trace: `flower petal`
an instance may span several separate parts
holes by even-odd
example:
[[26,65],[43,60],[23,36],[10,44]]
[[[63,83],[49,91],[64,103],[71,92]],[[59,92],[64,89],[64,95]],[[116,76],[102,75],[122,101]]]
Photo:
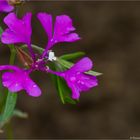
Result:
[[80,38],[77,33],[72,33],[67,35],[61,36],[60,36],[56,39],[54,40],[57,42],[73,42],[80,39]]
[[31,80],[27,72],[22,70],[21,71],[9,72],[5,72],[2,76],[2,81],[3,85],[9,89],[9,91],[13,92],[17,92],[24,89],[25,90],[26,90],[29,95],[32,96],[36,97],[41,95],[41,91],[39,87]]
[[2,76],[2,80],[3,86],[7,87],[11,92],[17,92],[23,89],[21,80],[18,76],[17,74],[10,72],[5,72]]
[[[15,13],[11,13],[7,15],[4,19],[5,24],[9,27],[9,28],[4,31],[1,36],[1,41],[6,44],[17,43],[23,43],[30,44],[31,36],[32,32],[31,25],[31,18],[32,14],[31,13],[27,13],[23,18],[24,19],[18,19]],[[10,39],[13,35],[14,39]],[[9,42],[8,40],[9,37]],[[5,41],[6,40],[8,41]]]
[[16,32],[19,31],[20,27],[21,29],[22,21],[18,19],[17,18],[17,17],[15,13],[13,12],[11,13],[10,13],[3,19],[5,20],[3,20],[6,25],[12,30],[16,30]]
[[24,88],[30,96],[32,96],[37,97],[41,95],[41,91],[39,87],[29,78],[26,78],[26,79],[25,83]]
[[52,37],[52,16],[50,14],[44,13],[38,13],[38,15],[37,16],[45,30],[48,36],[49,40],[50,41]]
[[75,99],[79,99],[80,97],[80,93],[77,87],[73,85],[73,86],[70,87],[72,91],[72,98]]
[[69,16],[65,15],[59,15],[61,16],[57,16],[56,19],[54,29],[54,38],[53,36],[54,42],[72,42],[80,39],[81,38],[77,35],[79,34],[73,33],[70,32],[75,31],[75,29],[72,24],[72,20]]
[[89,75],[85,74],[81,74],[80,79],[81,82],[77,83],[77,87],[78,87],[80,91],[86,91],[93,87],[97,86],[98,84],[97,78],[94,76]]
[[15,43],[26,42],[22,36],[21,35],[17,35],[16,33],[9,29],[7,29],[2,33],[1,38],[2,42],[6,44],[11,44]]
[[61,35],[66,34],[70,32],[75,30],[75,29],[72,25],[72,20],[69,16],[65,15],[59,15],[61,16],[57,16],[56,18],[54,30],[55,33]]
[[76,72],[74,71],[80,72],[84,72],[88,71],[93,67],[93,63],[92,62],[88,57],[85,57],[83,58],[74,65],[72,66],[70,70],[67,71],[70,71],[73,72],[71,71]]
[[14,7],[8,4],[7,0],[0,0],[0,12],[9,12],[13,10],[14,8]]

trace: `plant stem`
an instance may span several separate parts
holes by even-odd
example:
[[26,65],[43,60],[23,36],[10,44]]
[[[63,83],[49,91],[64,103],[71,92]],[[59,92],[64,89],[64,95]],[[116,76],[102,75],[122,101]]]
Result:
[[[4,109],[0,119],[0,126],[1,128],[11,119],[16,103],[17,99],[17,95],[16,93],[12,93],[9,91],[8,91],[6,100]],[[9,46],[11,53],[10,58],[10,62],[9,60],[10,65],[13,65],[15,61],[16,51],[14,47],[14,45],[9,45]],[[11,129],[10,131],[8,127],[7,129],[9,130],[7,130],[8,132],[11,131]]]
[[[32,44],[31,43],[32,48],[33,48],[37,50],[41,53],[45,50],[44,49],[39,47],[39,46]],[[21,48],[27,48],[27,45],[22,45]]]
[[13,65],[15,61],[16,51],[14,47],[14,45],[9,45],[11,54],[9,64],[12,65]]

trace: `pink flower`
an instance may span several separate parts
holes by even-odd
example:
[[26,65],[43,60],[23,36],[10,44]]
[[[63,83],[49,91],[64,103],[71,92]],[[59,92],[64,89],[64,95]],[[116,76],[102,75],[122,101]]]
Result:
[[17,92],[22,90],[26,90],[27,93],[31,96],[37,97],[41,95],[41,91],[39,87],[35,84],[35,82],[31,80],[29,76],[30,72],[29,70],[24,70],[19,68],[15,66],[7,65],[3,65],[5,66],[0,66],[0,71],[3,70],[13,70],[13,72],[7,72],[3,73],[2,78],[2,82],[3,86],[8,88],[9,90],[9,91],[13,92]]
[[55,44],[61,42],[73,42],[79,40],[80,38],[77,33],[74,33],[75,29],[72,24],[72,20],[69,16],[65,15],[61,15],[56,17],[55,23],[54,26],[54,30],[53,27],[52,16],[50,14],[44,13],[39,13],[38,15],[38,19],[39,19],[46,32],[48,36],[48,43],[46,47],[45,52],[44,51],[43,56],[45,56],[47,51],[48,50]]
[[22,19],[18,19],[15,13],[9,13],[4,19],[4,23],[9,27],[2,33],[1,38],[2,43],[7,44],[24,43],[28,45],[29,51],[33,59],[35,59],[34,52],[33,54],[33,49],[31,47],[31,36],[32,32],[31,21],[32,14],[31,13],[27,13]]
[[31,13],[27,13],[22,19],[18,19],[15,13],[12,13],[8,14],[4,19],[4,23],[9,27],[2,33],[1,38],[2,43],[7,44],[21,43],[30,44],[31,40],[32,29],[31,26],[31,18],[32,14]]
[[87,57],[82,58],[79,62],[78,62],[72,66],[69,70],[62,72],[54,72],[50,70],[50,72],[59,76],[63,77],[66,81],[68,85],[72,92],[72,98],[75,99],[79,99],[80,95],[81,90],[82,91],[86,91],[93,87],[97,86],[98,84],[96,77],[88,74],[85,74],[85,72],[89,71],[92,67],[93,66],[92,61]]

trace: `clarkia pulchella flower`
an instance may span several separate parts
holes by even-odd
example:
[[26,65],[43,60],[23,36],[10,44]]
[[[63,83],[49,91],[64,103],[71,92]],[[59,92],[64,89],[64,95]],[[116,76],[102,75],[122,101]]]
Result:
[[61,15],[56,17],[54,25],[54,29],[53,26],[52,16],[50,14],[44,13],[38,13],[38,15],[37,16],[44,28],[48,36],[48,43],[45,50],[43,54],[43,56],[45,56],[48,50],[52,48],[54,44],[62,42],[72,42],[76,41],[80,39],[79,35],[76,33],[74,33],[75,29],[72,24],[72,20],[69,16],[65,15]]
[[18,19],[15,13],[11,12],[13,13],[9,13],[4,19],[4,22],[8,27],[3,33],[1,37],[1,41],[6,44],[20,43],[24,43],[28,45],[29,44],[30,46],[31,40],[32,29],[31,26],[31,18],[32,14],[31,13],[27,13],[22,19]]
[[4,19],[4,23],[9,27],[2,33],[1,37],[1,41],[5,44],[23,43],[27,44],[28,47],[31,55],[34,60],[35,58],[33,51],[31,47],[31,33],[32,35],[31,20],[32,15],[31,13],[27,13],[22,19],[18,19],[15,13],[9,13]]
[[[97,86],[98,83],[96,77],[85,73],[85,72],[89,71],[92,67],[92,61],[87,57],[83,58],[67,70],[63,71],[59,71],[59,72],[51,70],[48,66],[47,62],[50,61],[54,61],[57,59],[52,50],[52,48],[56,43],[65,42],[72,42],[76,41],[80,39],[79,35],[75,32],[75,28],[73,27],[72,20],[69,16],[65,15],[61,15],[56,17],[54,25],[54,28],[53,25],[52,17],[50,14],[44,13],[38,13],[38,15],[37,16],[46,32],[48,37],[48,42],[44,50],[40,55],[40,53],[36,54],[33,49],[31,43],[31,38],[32,32],[31,21],[32,15],[31,13],[27,13],[22,19],[17,18],[16,14],[14,13],[9,13],[4,19],[4,23],[9,27],[2,33],[1,38],[2,43],[7,44],[17,44],[17,48],[18,47],[18,43],[27,44],[30,55],[30,64],[24,65],[29,67],[21,68],[11,65],[4,65],[0,66],[0,71],[7,70],[13,70],[8,72],[4,72],[2,76],[2,82],[3,86],[7,87],[11,92],[17,92],[21,90],[25,90],[30,96],[32,96],[36,97],[41,95],[41,91],[39,87],[37,85],[29,76],[31,72],[36,71],[41,71],[59,76],[65,79],[68,86],[71,89],[72,93],[72,98],[75,99],[79,99],[81,90],[82,91],[86,91],[93,87]],[[19,53],[25,53],[19,48],[16,49],[21,52]]]
[[11,92],[17,92],[24,89],[30,96],[35,96],[33,97],[39,96],[41,95],[41,91],[39,87],[35,84],[36,83],[32,81],[29,76],[30,72],[30,70],[24,70],[19,68],[15,66],[10,66],[10,65],[8,66],[0,66],[0,70],[13,70],[13,72],[7,72],[3,73],[2,78],[2,82],[3,86],[7,87]]
[[81,90],[82,91],[86,91],[93,87],[97,86],[97,80],[95,76],[92,76],[88,74],[83,73],[86,72],[90,70],[91,70],[91,69],[93,65],[92,61],[87,57],[85,57],[83,58],[69,69],[69,70],[62,72],[56,72],[52,71],[52,73],[62,77],[65,79],[69,87],[72,91],[72,98],[75,99],[79,99],[80,95]]

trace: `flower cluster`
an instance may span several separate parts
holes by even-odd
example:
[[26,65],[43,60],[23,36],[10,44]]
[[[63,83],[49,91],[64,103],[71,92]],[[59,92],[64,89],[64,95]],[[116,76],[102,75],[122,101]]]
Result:
[[[8,88],[8,90],[12,92],[16,92],[24,90],[31,96],[37,97],[41,95],[41,91],[38,85],[31,79],[29,75],[34,71],[41,71],[59,76],[63,78],[66,82],[68,86],[71,90],[73,99],[79,99],[80,95],[80,92],[89,90],[89,89],[98,85],[96,76],[85,73],[92,69],[93,65],[92,61],[87,57],[83,58],[73,65],[68,69],[63,71],[55,71],[51,69],[48,65],[48,61],[56,61],[58,57],[55,57],[54,52],[51,51],[53,46],[58,43],[63,42],[74,42],[80,39],[79,34],[75,33],[75,29],[73,25],[72,20],[69,16],[65,15],[60,15],[56,17],[54,24],[53,25],[52,15],[45,13],[38,13],[37,16],[38,19],[41,23],[47,35],[48,39],[47,45],[44,50],[40,55],[40,53],[36,54],[32,46],[31,40],[32,30],[31,21],[32,17],[32,13],[26,13],[21,20],[19,19],[14,12],[10,12],[4,19],[4,23],[7,25],[7,29],[2,33],[1,38],[1,42],[4,44],[16,44],[21,43],[26,45],[30,54],[30,63],[25,63],[25,68],[20,68],[14,65],[0,65],[0,71],[7,70],[9,71],[3,73],[2,78],[2,82],[3,86]],[[10,11],[14,8],[12,6],[8,6],[6,0],[2,0],[0,3],[0,10],[5,12]]]

